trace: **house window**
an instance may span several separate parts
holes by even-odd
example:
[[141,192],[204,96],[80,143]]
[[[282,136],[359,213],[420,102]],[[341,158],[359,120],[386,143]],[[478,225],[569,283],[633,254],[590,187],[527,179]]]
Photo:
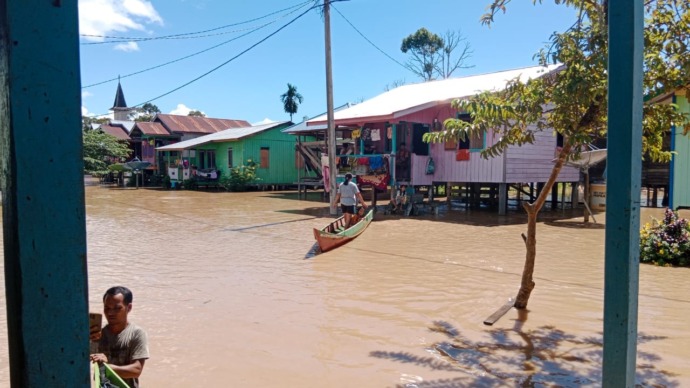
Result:
[[227,153],[228,163],[227,161],[228,168],[232,168],[233,166],[233,151],[232,147],[229,147],[227,151]]
[[563,147],[564,139],[563,135],[561,133],[557,133],[556,140],[556,146],[559,147]]
[[[485,145],[484,141],[486,133],[470,136],[464,140],[459,140],[459,149],[467,149],[477,151],[484,149]],[[458,114],[458,119],[465,122],[470,123],[472,122],[471,115],[468,113]]]
[[208,168],[216,168],[215,155],[215,151],[209,150],[207,152],[206,150],[207,156],[207,164]]
[[269,147],[261,147],[260,152],[260,168],[264,168],[268,169],[269,167]]
[[216,168],[215,159],[215,151],[211,150],[200,150],[198,154],[199,154],[198,160],[199,164],[199,169]]

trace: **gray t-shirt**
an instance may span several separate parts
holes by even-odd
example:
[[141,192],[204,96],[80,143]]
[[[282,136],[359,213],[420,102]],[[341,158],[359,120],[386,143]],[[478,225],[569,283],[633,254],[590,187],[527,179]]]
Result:
[[350,181],[348,185],[345,185],[344,182],[339,185],[339,193],[341,194],[340,203],[346,206],[354,206],[356,203],[356,194],[360,192],[356,184]]
[[[149,354],[147,336],[144,330],[129,322],[127,326],[123,331],[118,334],[113,334],[106,325],[102,330],[102,335],[99,344],[99,351],[105,354],[109,363],[117,366],[128,365],[136,360],[149,358]],[[124,379],[127,384],[132,388],[139,388],[139,384],[138,379]]]

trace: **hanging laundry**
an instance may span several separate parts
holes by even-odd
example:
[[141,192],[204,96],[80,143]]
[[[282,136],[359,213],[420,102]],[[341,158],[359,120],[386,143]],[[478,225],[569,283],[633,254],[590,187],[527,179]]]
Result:
[[392,127],[390,126],[388,127],[387,128],[387,139],[391,140],[392,138]]
[[371,138],[371,129],[369,128],[363,128],[361,135],[361,138],[364,140],[370,140]]
[[380,141],[381,139],[380,133],[380,129],[372,129],[371,132],[371,140],[374,141]]

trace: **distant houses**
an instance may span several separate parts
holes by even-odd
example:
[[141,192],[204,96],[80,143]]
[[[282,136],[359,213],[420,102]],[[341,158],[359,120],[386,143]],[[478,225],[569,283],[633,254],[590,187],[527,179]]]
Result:
[[295,184],[299,170],[303,164],[302,159],[296,151],[294,137],[281,131],[292,125],[292,122],[286,121],[266,124],[231,128],[157,148],[158,153],[162,154],[168,169],[168,176],[177,181],[183,181],[191,178],[200,172],[206,176],[214,170],[217,172],[216,177],[228,176],[231,169],[251,163],[256,164],[257,184],[264,186],[283,186]]
[[[141,160],[152,163],[150,170],[165,175],[167,167],[162,155],[156,153],[156,148],[192,139],[232,128],[251,126],[246,120],[206,118],[208,117],[174,115],[168,114],[158,114],[149,122],[136,122],[129,135],[134,148],[134,155]],[[187,158],[187,153],[183,153]]]

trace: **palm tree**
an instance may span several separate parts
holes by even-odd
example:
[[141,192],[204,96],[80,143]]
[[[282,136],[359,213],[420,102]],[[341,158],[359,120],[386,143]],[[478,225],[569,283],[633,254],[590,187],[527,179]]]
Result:
[[292,121],[293,114],[297,113],[299,104],[302,103],[303,99],[302,95],[298,93],[296,87],[288,83],[288,88],[287,92],[281,95],[281,100],[284,105],[284,111],[290,114],[290,120]]

